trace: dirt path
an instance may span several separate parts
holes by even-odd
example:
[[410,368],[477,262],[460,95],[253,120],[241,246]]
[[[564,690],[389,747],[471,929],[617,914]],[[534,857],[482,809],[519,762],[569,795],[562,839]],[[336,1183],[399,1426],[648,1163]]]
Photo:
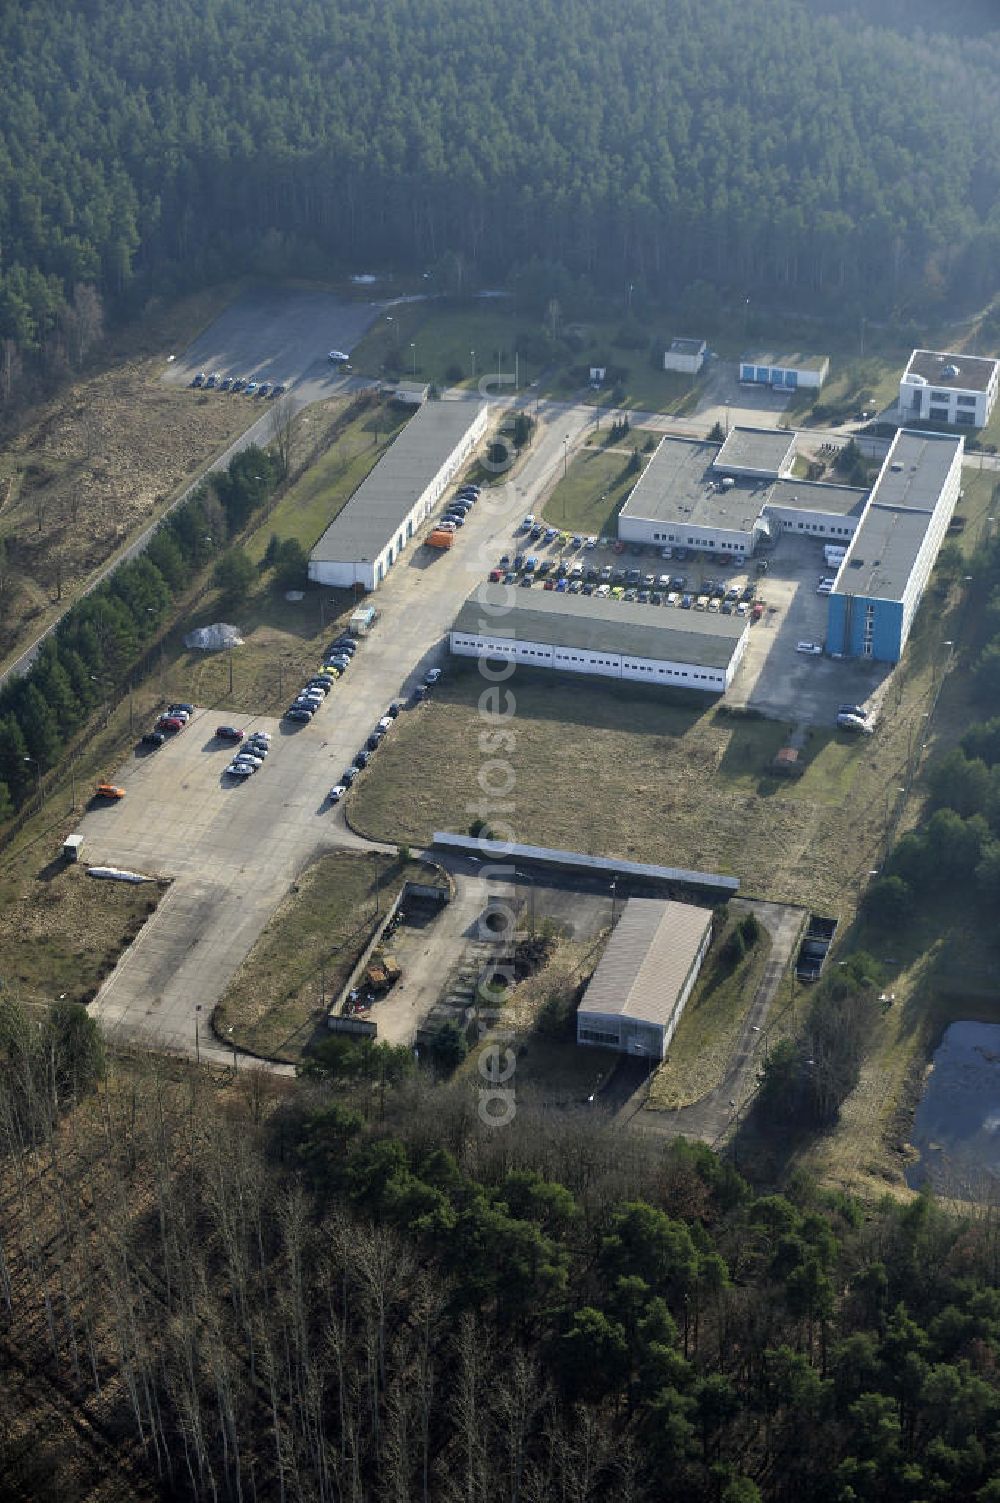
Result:
[[802,908],[760,902],[751,904],[761,922],[767,927],[772,939],[771,955],[736,1043],[724,1078],[720,1084],[694,1105],[671,1112],[653,1111],[645,1106],[647,1083],[645,1079],[618,1113],[618,1119],[639,1131],[669,1137],[685,1136],[716,1145],[730,1128],[737,1112],[745,1107],[756,1086],[753,1074],[757,1045],[769,1011],[800,934],[806,915]]

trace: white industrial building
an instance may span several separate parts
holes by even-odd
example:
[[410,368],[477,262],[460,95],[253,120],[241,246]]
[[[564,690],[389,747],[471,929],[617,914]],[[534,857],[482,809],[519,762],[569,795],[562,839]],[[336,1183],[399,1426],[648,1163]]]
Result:
[[707,353],[707,341],[688,338],[674,338],[664,355],[663,365],[664,369],[694,375],[700,372],[705,361]]
[[1000,380],[1000,360],[930,351],[919,349],[914,351],[900,381],[898,407],[901,422],[905,425],[917,422],[940,423],[979,428],[986,426],[996,402]]
[[663,1060],[712,940],[712,910],[677,902],[635,898],[628,900],[578,1008],[577,1019],[577,1044],[602,1047],[657,1060]]
[[482,403],[457,399],[427,402],[421,406],[312,549],[308,570],[310,580],[337,588],[375,590],[407,546],[487,429],[487,406]]
[[739,562],[751,555],[760,540],[771,541],[784,530],[846,544],[853,535],[867,500],[867,490],[835,483],[806,481],[789,475],[795,451],[795,434],[782,430],[735,427],[723,444],[669,437],[662,440],[618,516],[618,535],[624,542],[730,555]]
[[463,605],[450,631],[450,650],[454,655],[603,678],[687,688],[722,695],[731,683],[747,645],[748,620],[738,616],[663,609],[605,598],[547,591],[536,585],[529,594],[518,587],[484,583]]

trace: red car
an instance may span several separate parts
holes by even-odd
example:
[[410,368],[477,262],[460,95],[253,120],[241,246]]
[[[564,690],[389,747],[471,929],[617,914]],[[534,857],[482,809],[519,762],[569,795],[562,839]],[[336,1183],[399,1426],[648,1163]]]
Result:
[[160,717],[156,724],[159,730],[174,732],[178,732],[183,729],[185,722],[176,716],[165,715]]
[[245,734],[243,730],[231,726],[225,725],[217,728],[215,733],[217,738],[233,742],[241,742]]

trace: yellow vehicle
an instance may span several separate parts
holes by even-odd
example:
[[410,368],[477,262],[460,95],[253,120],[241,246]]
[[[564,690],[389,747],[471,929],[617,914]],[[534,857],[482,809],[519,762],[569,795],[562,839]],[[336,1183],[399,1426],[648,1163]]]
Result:
[[115,800],[119,800],[125,797],[126,789],[106,782],[103,782],[97,785],[95,792],[95,797],[104,799]]

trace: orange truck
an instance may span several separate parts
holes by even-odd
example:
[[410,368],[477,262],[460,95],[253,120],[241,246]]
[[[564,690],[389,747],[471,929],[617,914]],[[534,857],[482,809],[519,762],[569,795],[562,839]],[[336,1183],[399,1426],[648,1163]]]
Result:
[[442,550],[450,549],[454,542],[454,535],[450,530],[434,529],[426,539],[426,546]]

